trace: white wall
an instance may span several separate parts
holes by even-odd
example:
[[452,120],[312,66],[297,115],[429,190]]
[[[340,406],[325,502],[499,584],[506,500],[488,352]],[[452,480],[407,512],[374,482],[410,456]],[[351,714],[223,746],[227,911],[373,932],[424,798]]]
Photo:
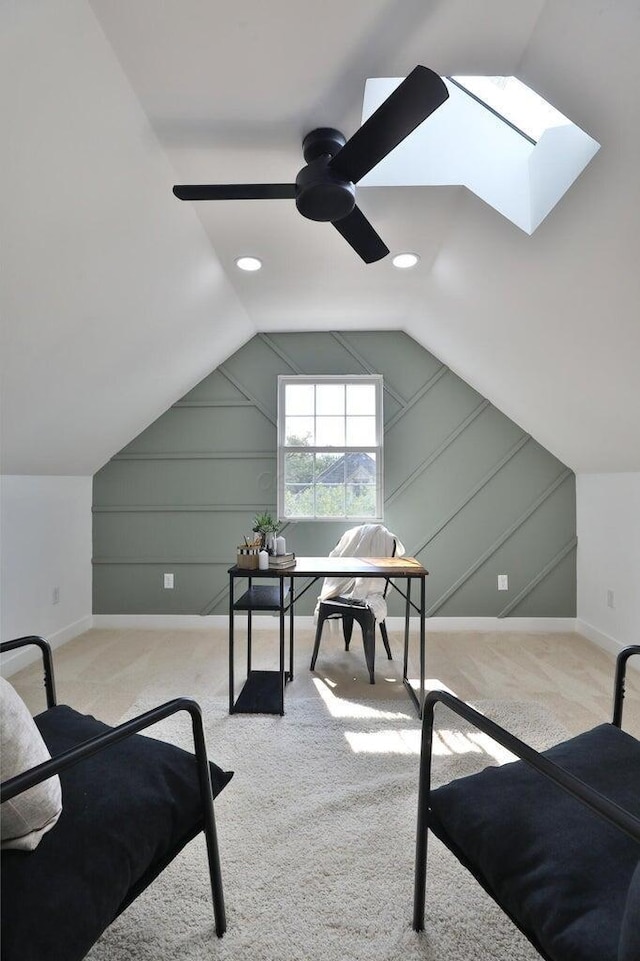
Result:
[[[29,634],[42,635],[56,647],[90,627],[92,620],[92,586],[91,565],[92,543],[92,478],[77,476],[25,476],[5,475],[0,478],[0,629],[2,641]],[[3,675],[11,674],[34,657],[21,653],[13,653],[3,658]],[[54,603],[54,588],[59,589],[59,601]]]
[[193,204],[177,202],[170,188],[178,180],[87,1],[0,3],[0,115],[2,119],[2,177],[12,188],[0,190],[0,237],[2,256],[0,369],[3,397],[2,470],[11,475],[91,475],[242,344],[255,331],[209,242]]
[[[577,555],[577,626],[579,631],[600,645],[615,652],[627,644],[640,643],[640,473],[617,473],[613,474],[579,474],[576,479],[578,550]],[[608,606],[607,591],[613,591],[613,607]]]

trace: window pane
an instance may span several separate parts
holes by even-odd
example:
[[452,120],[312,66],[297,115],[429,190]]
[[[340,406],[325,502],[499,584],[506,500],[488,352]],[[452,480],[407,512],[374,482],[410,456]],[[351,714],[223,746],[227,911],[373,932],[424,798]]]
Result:
[[348,484],[354,484],[358,483],[375,485],[376,481],[376,470],[375,455],[369,453],[359,452],[353,452],[345,454],[345,482]]
[[312,417],[291,416],[287,416],[285,426],[285,445],[290,446],[311,446],[314,442],[314,421]]
[[364,446],[375,445],[376,441],[376,422],[375,417],[360,416],[362,417],[348,417],[346,425],[346,446]]
[[316,415],[342,415],[345,411],[345,387],[341,384],[318,384],[316,388]]
[[319,453],[316,456],[316,461],[315,478],[317,482],[324,483],[344,483],[345,475],[345,458],[343,454]]
[[347,485],[346,490],[346,515],[352,517],[374,517],[376,513],[375,506],[375,487],[372,485],[358,485]]
[[300,415],[314,415],[314,384],[285,384],[285,404],[287,414]]
[[288,485],[299,484],[312,485],[314,478],[314,467],[315,455],[312,453],[289,453],[285,455],[285,483]]
[[285,486],[285,511],[286,515],[291,517],[298,516],[305,516],[309,517],[314,515],[314,491],[312,485],[300,485],[292,484]]
[[316,516],[344,516],[345,512],[345,490],[344,485],[340,484],[330,485],[322,484],[318,484],[316,488]]
[[365,414],[373,416],[376,412],[376,389],[374,384],[351,384],[346,386],[346,411],[348,415],[361,415]]
[[320,416],[316,418],[316,437],[315,444],[318,446],[345,446],[345,422],[343,417],[332,417]]

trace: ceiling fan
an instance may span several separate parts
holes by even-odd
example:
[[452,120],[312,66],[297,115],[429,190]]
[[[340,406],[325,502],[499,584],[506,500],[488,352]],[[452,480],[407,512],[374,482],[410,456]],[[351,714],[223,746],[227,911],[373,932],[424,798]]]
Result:
[[442,78],[426,67],[418,65],[400,84],[348,141],[339,131],[332,128],[313,129],[303,140],[303,153],[306,164],[299,172],[293,184],[174,185],[173,194],[182,200],[293,199],[302,216],[315,221],[330,222],[366,263],[378,261],[390,252],[373,227],[355,204],[355,184],[360,180],[448,98],[449,94]]

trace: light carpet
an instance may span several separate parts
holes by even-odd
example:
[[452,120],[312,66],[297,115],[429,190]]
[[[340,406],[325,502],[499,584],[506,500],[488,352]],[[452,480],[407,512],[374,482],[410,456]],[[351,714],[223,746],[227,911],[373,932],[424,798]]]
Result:
[[[286,689],[286,716],[229,715],[226,698],[203,701],[210,759],[237,773],[215,804],[229,931],[220,941],[214,935],[203,834],[194,840],[132,906],[111,926],[91,952],[91,961],[203,961],[210,958],[225,961],[436,961],[534,961],[539,955],[435,837],[430,839],[426,931],[417,935],[411,928],[420,724],[404,690],[394,700],[340,700],[325,681],[303,674]],[[506,759],[503,750],[447,711],[438,708],[434,784]],[[536,747],[543,748],[563,738],[566,733],[533,702],[484,701],[474,706]],[[186,714],[154,727],[154,735],[189,748],[190,732]],[[132,714],[152,705],[138,702]]]

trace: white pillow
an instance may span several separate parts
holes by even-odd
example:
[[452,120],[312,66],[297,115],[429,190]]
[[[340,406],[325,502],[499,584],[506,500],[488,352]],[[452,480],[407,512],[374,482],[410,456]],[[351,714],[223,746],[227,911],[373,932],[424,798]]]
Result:
[[[5,802],[0,805],[0,832],[2,849],[12,848],[30,851],[36,848],[43,835],[55,825],[62,811],[62,797],[59,777],[55,775],[45,781]],[[0,754],[1,776],[4,781],[50,758],[50,753],[27,707],[10,683],[0,676]]]

